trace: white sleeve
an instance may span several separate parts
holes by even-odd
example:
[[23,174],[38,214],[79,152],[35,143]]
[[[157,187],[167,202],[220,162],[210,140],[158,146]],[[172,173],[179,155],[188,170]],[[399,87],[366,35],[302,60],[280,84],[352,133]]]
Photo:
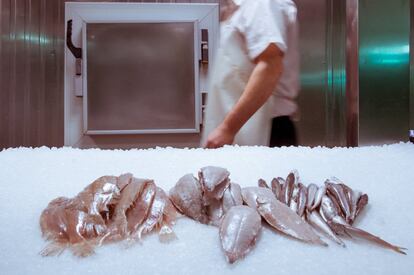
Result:
[[296,7],[288,4],[290,1],[270,0],[247,0],[241,7],[241,14],[237,21],[236,25],[239,31],[245,36],[248,54],[251,59],[254,59],[260,55],[270,44],[275,43],[282,52],[286,52],[287,48],[287,32],[289,20],[296,20]]

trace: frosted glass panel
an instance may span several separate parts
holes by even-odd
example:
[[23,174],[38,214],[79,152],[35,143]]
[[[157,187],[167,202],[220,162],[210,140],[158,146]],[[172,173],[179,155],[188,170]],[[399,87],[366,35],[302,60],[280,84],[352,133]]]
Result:
[[88,23],[86,27],[87,47],[87,102],[88,130],[152,130],[175,129],[195,129],[195,82],[194,47],[194,22],[179,22],[177,23]]

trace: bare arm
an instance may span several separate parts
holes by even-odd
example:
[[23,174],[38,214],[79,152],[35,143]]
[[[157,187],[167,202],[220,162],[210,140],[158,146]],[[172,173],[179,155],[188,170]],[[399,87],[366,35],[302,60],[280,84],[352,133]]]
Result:
[[209,134],[205,148],[219,148],[226,144],[232,144],[235,136],[241,128],[249,119],[268,99],[276,86],[282,71],[282,64],[283,54],[277,46],[272,43],[255,61],[256,65],[251,75],[243,93],[239,100],[227,115],[224,120],[213,132]]

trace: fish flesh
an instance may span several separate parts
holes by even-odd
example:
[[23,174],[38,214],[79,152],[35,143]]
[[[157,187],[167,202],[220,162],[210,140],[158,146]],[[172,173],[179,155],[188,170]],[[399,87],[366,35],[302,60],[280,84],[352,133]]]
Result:
[[204,205],[203,200],[203,195],[201,185],[199,181],[191,174],[187,174],[180,178],[174,187],[170,190],[169,195],[172,202],[177,209],[186,216],[191,218],[204,224],[209,224],[209,219],[206,212],[207,211]]
[[224,192],[227,188],[230,183],[229,177],[230,173],[224,168],[212,166],[202,167],[199,173],[199,179],[203,193],[205,205],[208,205],[209,199],[213,199],[220,200],[222,197]]
[[222,204],[224,214],[225,213],[230,210],[231,207],[241,205],[243,204],[241,189],[240,185],[236,183],[231,183],[227,189],[225,191],[223,195]]
[[242,189],[242,193],[243,201],[250,207],[258,210],[259,214],[275,229],[285,234],[305,242],[327,246],[312,229],[311,226],[304,221],[293,211],[286,205],[276,200],[272,192],[268,188],[252,187],[247,187]]
[[233,263],[242,258],[255,246],[256,241],[261,229],[261,218],[257,211],[247,206],[240,205],[238,206],[233,206],[225,215],[220,226],[219,232],[222,248],[229,263]]

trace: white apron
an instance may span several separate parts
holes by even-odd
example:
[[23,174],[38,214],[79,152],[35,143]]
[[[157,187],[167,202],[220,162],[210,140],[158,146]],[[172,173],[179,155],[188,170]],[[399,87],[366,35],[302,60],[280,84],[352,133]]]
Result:
[[[204,120],[201,145],[205,145],[208,135],[223,121],[225,117],[237,102],[241,96],[244,90],[255,65],[248,56],[243,36],[232,26],[226,21],[221,25],[219,46],[210,77],[210,83]],[[234,144],[251,146],[256,145],[269,146],[271,126],[271,100],[268,100],[244,125],[235,137]]]

